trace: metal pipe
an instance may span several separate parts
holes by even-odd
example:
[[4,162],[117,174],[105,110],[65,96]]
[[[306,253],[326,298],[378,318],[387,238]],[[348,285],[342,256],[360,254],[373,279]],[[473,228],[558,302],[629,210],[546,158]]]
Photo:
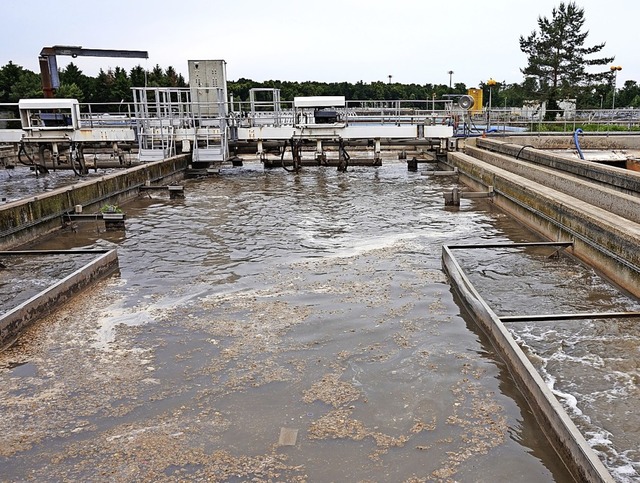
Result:
[[583,129],[579,128],[575,130],[573,137],[574,143],[578,152],[580,159],[583,160],[585,159],[579,143],[578,134],[583,134]]

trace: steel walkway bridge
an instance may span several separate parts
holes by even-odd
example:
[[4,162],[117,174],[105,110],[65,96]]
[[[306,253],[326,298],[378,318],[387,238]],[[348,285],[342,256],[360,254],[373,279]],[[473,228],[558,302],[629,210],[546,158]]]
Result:
[[279,89],[251,89],[249,102],[237,102],[227,93],[226,62],[219,61],[189,61],[189,88],[136,87],[132,89],[132,102],[98,106],[81,104],[76,99],[23,99],[16,105],[3,105],[1,110],[5,112],[0,121],[0,144],[15,145],[20,162],[45,168],[45,159],[53,166],[71,167],[80,173],[88,168],[84,154],[106,149],[122,163],[124,150],[137,152],[138,161],[144,163],[186,153],[191,155],[194,168],[213,167],[233,161],[238,150],[253,151],[264,161],[274,152],[283,160],[285,154],[294,167],[300,167],[303,150],[311,153],[312,159],[320,163],[326,162],[329,150],[337,154],[339,167],[345,167],[350,157],[345,147],[355,145],[366,146],[375,166],[382,162],[382,146],[389,144],[427,145],[442,150],[449,150],[456,125],[474,103],[469,95],[456,102],[449,99],[442,101],[348,101],[341,96],[296,97],[293,102],[281,102]]

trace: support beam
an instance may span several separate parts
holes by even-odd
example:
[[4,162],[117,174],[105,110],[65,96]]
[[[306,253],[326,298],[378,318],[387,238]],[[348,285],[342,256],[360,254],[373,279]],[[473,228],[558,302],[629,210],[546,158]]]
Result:
[[140,58],[148,58],[148,51],[121,50],[103,49],[85,49],[79,46],[54,46],[52,47],[44,47],[40,53],[39,60],[44,97],[48,98],[52,98],[56,89],[58,89],[60,85],[58,74],[57,61],[56,56],[61,55],[70,56],[74,58],[80,56],[103,57]]

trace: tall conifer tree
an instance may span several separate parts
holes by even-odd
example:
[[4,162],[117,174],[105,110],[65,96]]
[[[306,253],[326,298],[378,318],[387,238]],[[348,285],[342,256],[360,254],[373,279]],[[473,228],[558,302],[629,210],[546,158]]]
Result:
[[609,70],[596,73],[587,72],[587,67],[607,64],[613,61],[614,57],[587,58],[599,52],[605,47],[605,42],[589,47],[584,45],[589,32],[583,30],[585,20],[584,9],[577,6],[574,1],[567,4],[563,3],[552,10],[552,18],[538,17],[538,30],[533,32],[527,37],[520,36],[520,49],[528,56],[528,66],[521,70],[527,80],[535,79],[536,92],[531,92],[541,101],[547,101],[547,119],[555,116],[554,110],[558,110],[558,101],[564,99],[577,98],[593,83],[602,80],[611,75]]

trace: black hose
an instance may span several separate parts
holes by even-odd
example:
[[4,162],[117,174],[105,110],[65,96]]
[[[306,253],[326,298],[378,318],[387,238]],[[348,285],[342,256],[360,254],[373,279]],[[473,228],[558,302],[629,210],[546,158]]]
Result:
[[339,155],[342,159],[339,160],[338,171],[346,172],[349,164],[350,156],[344,147],[344,143],[343,139],[339,139]]
[[[46,166],[36,163],[27,152],[24,145],[24,142],[21,142],[18,152],[18,161],[22,164],[26,166],[32,166],[35,168],[36,176],[39,174],[46,174],[49,172]],[[22,161],[21,154],[24,153],[27,158],[30,162],[30,164]]]
[[281,165],[283,169],[288,172],[293,173],[297,173],[300,168],[300,161],[299,156],[296,152],[299,148],[299,144],[296,143],[293,137],[290,140],[291,149],[292,153],[293,165],[293,169],[288,169],[285,165],[284,160],[284,156],[286,149],[286,142],[282,152],[281,157]]
[[515,157],[516,160],[518,160],[523,150],[528,147],[531,148],[535,148],[535,146],[531,145],[523,145]]
[[[286,152],[286,141],[285,143],[282,150],[281,157],[281,167],[286,171],[292,173],[296,170],[293,169],[288,169],[285,165],[284,160],[284,156]],[[293,138],[291,138],[292,148],[292,154],[293,152]]]
[[[82,163],[79,163],[80,167],[80,170],[76,170],[75,164],[78,153],[75,141],[74,143],[72,143],[70,147],[71,165],[73,171],[75,176],[82,177],[86,176],[85,175],[82,171],[83,166]],[[75,151],[76,155],[73,155]],[[97,167],[97,162],[96,165]]]

